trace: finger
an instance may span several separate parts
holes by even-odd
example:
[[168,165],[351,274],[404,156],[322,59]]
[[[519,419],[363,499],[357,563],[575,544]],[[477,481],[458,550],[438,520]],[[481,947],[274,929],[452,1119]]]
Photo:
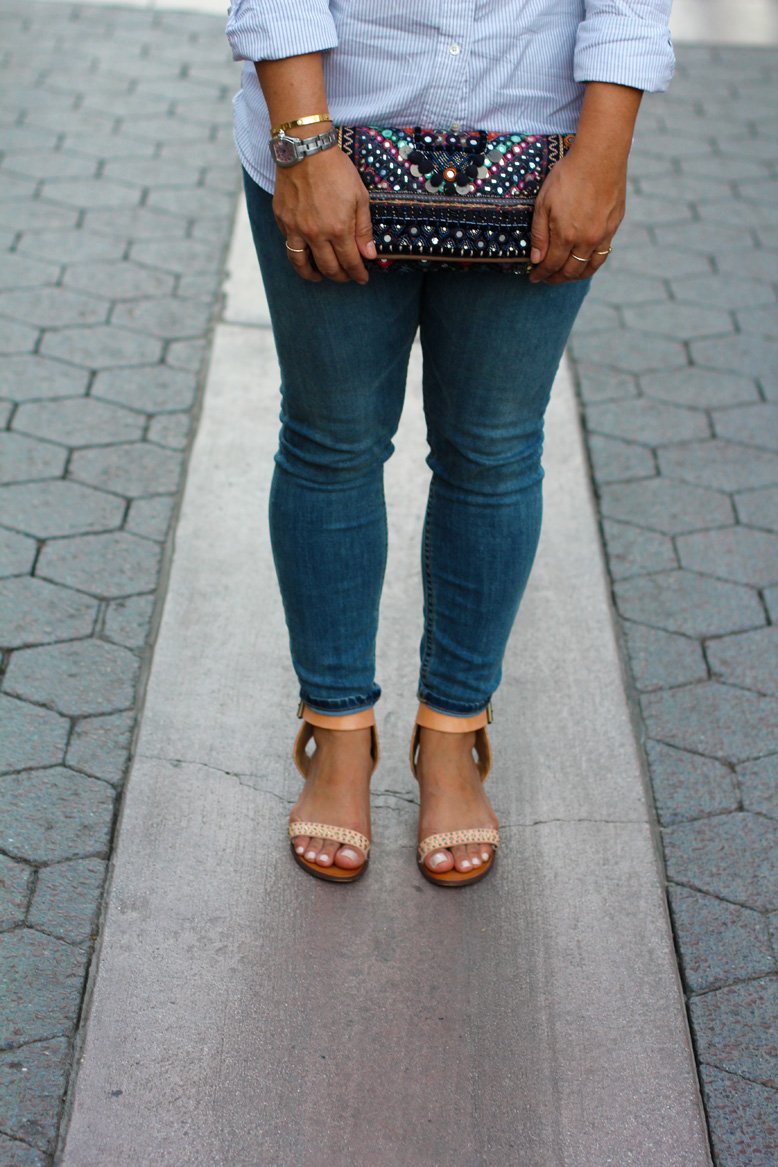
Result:
[[369,200],[363,200],[358,206],[356,215],[355,236],[357,247],[361,255],[372,260],[378,256],[374,240],[373,228],[370,213]]
[[322,276],[335,282],[348,282],[350,277],[341,265],[330,241],[314,241],[310,246],[317,270]]
[[531,245],[530,262],[534,265],[542,263],[546,256],[549,244],[549,213],[544,204],[540,201],[536,205],[533,215],[531,234]]
[[301,277],[312,282],[320,282],[322,277],[312,265],[310,249],[304,240],[294,240],[287,238],[286,243],[287,258]]
[[570,254],[571,244],[560,237],[555,237],[553,233],[550,238],[545,257],[540,263],[533,268],[530,274],[531,282],[549,281],[551,277],[555,275],[563,269]]
[[368,280],[368,274],[362,262],[362,258],[355,236],[345,236],[331,240],[333,249],[340,265],[349,278],[360,284],[365,284]]

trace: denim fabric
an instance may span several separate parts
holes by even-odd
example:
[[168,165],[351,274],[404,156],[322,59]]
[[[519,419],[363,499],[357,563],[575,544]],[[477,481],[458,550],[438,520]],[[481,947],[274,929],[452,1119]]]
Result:
[[304,282],[293,270],[272,213],[272,197],[245,175],[248,209],[269,306],[282,377],[281,431],[270,501],[271,540],[301,695],[310,707],[326,714],[370,707],[381,694],[374,677],[376,633],[387,546],[383,470],[401,414],[411,344],[419,328],[424,358],[424,402],[432,477],[422,544],[424,611],[419,697],[434,709],[462,716],[483,710],[500,682],[502,657],[534,559],[541,525],[543,417],[558,364],[589,281],[553,286],[532,284],[523,275],[373,272],[368,285]]

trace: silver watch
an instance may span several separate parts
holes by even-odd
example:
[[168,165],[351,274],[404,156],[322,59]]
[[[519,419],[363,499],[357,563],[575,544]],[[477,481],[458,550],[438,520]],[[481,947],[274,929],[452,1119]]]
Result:
[[284,168],[293,166],[308,156],[330,148],[337,144],[338,135],[336,128],[327,131],[312,137],[304,139],[287,136],[283,131],[270,139],[270,150],[277,165]]

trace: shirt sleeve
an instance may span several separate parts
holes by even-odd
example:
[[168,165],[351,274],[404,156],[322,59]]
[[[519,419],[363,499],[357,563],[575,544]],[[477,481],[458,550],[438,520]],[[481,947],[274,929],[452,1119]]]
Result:
[[233,60],[261,61],[282,59],[288,57],[337,47],[338,40],[334,22],[326,0],[232,0],[228,13],[226,34],[232,50]]
[[584,0],[585,18],[578,27],[574,59],[574,77],[577,82],[598,81],[624,85],[650,92],[666,91],[674,71],[674,53],[667,23],[670,14],[671,0]]

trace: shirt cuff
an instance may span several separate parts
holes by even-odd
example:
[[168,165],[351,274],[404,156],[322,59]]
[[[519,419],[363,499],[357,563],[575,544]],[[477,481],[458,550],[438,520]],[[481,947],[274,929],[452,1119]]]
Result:
[[253,0],[233,0],[229,10],[226,34],[232,50],[233,61],[246,60],[250,61],[275,60],[336,47],[338,40],[334,22],[327,3],[322,0],[292,0],[286,3],[281,0],[270,3]]
[[574,58],[574,80],[580,83],[596,81],[629,86],[648,92],[661,92],[667,89],[673,75],[675,60],[669,30],[661,20],[637,19],[603,14],[587,18],[578,28]]

